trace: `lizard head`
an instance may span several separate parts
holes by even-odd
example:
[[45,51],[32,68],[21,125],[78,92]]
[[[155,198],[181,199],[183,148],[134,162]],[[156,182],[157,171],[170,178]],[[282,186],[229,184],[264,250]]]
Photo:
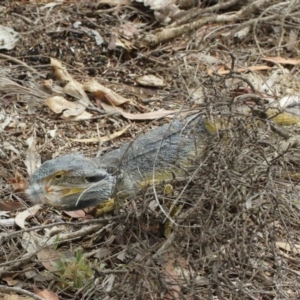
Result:
[[60,207],[66,210],[74,210],[81,209],[98,204],[106,200],[112,196],[115,187],[116,181],[114,176],[108,173],[106,169],[101,168],[91,159],[86,158],[82,155],[78,154],[67,154],[45,162],[41,166],[31,177],[26,193],[29,199],[35,203],[45,203],[52,206]]

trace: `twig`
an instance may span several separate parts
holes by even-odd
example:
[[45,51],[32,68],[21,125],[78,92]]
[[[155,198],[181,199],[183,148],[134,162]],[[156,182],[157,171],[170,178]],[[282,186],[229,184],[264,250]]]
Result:
[[42,78],[46,78],[46,76],[30,66],[18,59],[4,54],[0,53],[0,58],[4,58],[14,62],[17,64],[18,64],[24,67],[30,71],[42,77]]
[[103,224],[114,221],[115,220],[119,220],[126,217],[127,216],[121,215],[119,216],[112,217],[106,218],[100,218],[87,221],[78,223],[79,222],[60,222],[48,224],[45,225],[32,227],[21,231],[13,232],[3,235],[0,236],[0,244],[15,237],[19,236],[26,232],[37,231],[39,231],[46,228],[50,228],[56,226],[66,225],[75,226],[79,226],[77,225],[83,226],[93,224]]
[[164,254],[173,244],[176,236],[176,233],[174,232],[172,232],[168,238],[163,244],[156,252],[152,257],[152,259],[149,259],[146,263],[147,266],[151,265],[152,260],[154,260],[158,258]]
[[192,19],[203,16],[203,14],[211,13],[225,9],[226,9],[234,5],[235,4],[237,4],[241,1],[239,0],[231,0],[226,2],[217,4],[208,8],[200,9],[195,10],[195,8],[193,8],[186,12],[186,15],[185,15],[181,18],[178,20],[174,22],[169,26],[167,27],[175,27],[186,23],[191,21]]
[[234,22],[246,17],[250,15],[261,8],[261,6],[270,4],[274,0],[259,0],[253,3],[248,6],[243,7],[242,9],[235,14],[227,16],[228,15],[220,15],[207,17],[199,20],[188,23],[189,24],[178,26],[180,27],[167,28],[164,30],[160,31],[156,34],[148,34],[143,38],[142,43],[146,46],[155,46],[161,43],[163,43],[182,35],[197,29],[203,26],[213,23],[223,23]]
[[0,285],[0,292],[9,293],[16,293],[24,295],[32,298],[36,300],[45,300],[45,299],[35,294],[20,288],[16,287],[9,287],[2,285]]
[[[261,17],[265,14],[270,10],[284,5],[287,3],[278,3],[278,4],[271,6],[267,8],[263,11],[259,17],[254,20],[254,28],[253,26],[254,39],[261,55],[262,55],[262,53],[258,40],[256,33],[257,26],[259,22],[261,22],[262,19],[270,18],[270,16],[269,16],[265,18]],[[278,18],[278,16],[276,15],[272,15],[273,19]]]

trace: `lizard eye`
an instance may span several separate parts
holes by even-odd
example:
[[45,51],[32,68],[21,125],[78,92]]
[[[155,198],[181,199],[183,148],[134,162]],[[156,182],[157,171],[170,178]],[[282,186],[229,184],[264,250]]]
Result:
[[64,176],[61,174],[56,174],[54,178],[56,179],[60,179]]
[[99,182],[105,178],[107,176],[103,175],[97,175],[95,176],[85,177],[85,180],[89,183],[94,183]]

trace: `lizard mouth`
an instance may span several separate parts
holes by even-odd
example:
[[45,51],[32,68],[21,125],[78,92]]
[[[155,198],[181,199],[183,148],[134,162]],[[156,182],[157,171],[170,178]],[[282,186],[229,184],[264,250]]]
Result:
[[53,186],[49,185],[45,187],[46,194],[58,194],[61,196],[59,197],[64,197],[76,194],[80,194],[80,193],[84,192],[85,188],[73,187],[65,187]]
[[[47,185],[45,188],[45,202],[50,205],[54,206],[67,207],[71,205],[72,206],[76,206],[77,201],[84,192],[87,188],[74,187],[56,186],[52,185]],[[75,203],[70,203],[70,202],[74,202]]]
[[[70,205],[70,199],[74,200],[74,206],[80,196],[87,188],[74,187],[70,187],[51,185],[49,184],[45,186],[35,183],[29,186],[26,191],[27,196],[35,202],[38,203],[44,203],[52,206],[59,207],[65,207]],[[64,199],[69,198],[66,204]]]

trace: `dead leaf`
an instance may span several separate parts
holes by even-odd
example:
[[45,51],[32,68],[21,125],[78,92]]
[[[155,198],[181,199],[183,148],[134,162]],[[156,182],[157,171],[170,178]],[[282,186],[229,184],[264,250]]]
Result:
[[14,192],[24,192],[27,187],[27,183],[26,181],[21,174],[17,171],[14,178],[9,179],[9,181],[11,184]]
[[15,218],[15,223],[20,227],[24,229],[25,229],[25,221],[28,217],[33,216],[38,212],[41,207],[41,205],[39,204],[37,204],[32,207],[31,207],[24,211],[17,214]]
[[95,39],[96,45],[100,46],[101,45],[104,43],[104,39],[103,38],[99,33],[97,30],[91,29],[87,27],[81,27],[79,28],[85,32],[89,37],[90,35],[90,37]]
[[13,49],[20,38],[20,37],[19,33],[13,30],[13,28],[1,25],[0,26],[0,38],[1,42],[0,45],[0,49],[12,50]]
[[17,150],[13,145],[12,146],[9,142],[5,141],[3,143],[3,148],[6,150],[10,150],[19,156],[20,154],[19,150]]
[[[120,113],[120,112],[116,110],[116,107],[106,103],[104,102],[98,101],[96,102],[100,105],[98,106],[101,107],[105,112],[109,114]],[[122,108],[121,110],[123,111]]]
[[154,10],[154,14],[156,18],[157,21],[164,24],[167,24],[179,17],[183,11],[179,9],[176,1],[172,0],[134,0],[137,2],[141,2],[146,6],[150,6],[150,9]]
[[290,30],[289,36],[289,40],[287,44],[287,46],[286,46],[289,51],[297,51],[297,45],[298,35],[298,31],[294,30]]
[[19,280],[16,280],[10,277],[2,277],[2,280],[6,282],[9,286],[14,286],[18,284],[19,282]]
[[6,227],[15,226],[15,220],[12,218],[8,218],[10,219],[0,219],[0,227]]
[[89,103],[89,99],[82,87],[82,85],[74,81],[71,81],[67,83],[63,89],[63,91],[64,93],[73,97],[78,100],[85,100],[81,103],[85,103],[87,105],[84,107],[87,107]]
[[118,5],[132,6],[132,2],[129,0],[99,0],[98,3],[100,4],[104,4],[112,6],[120,6]]
[[101,105],[104,110],[107,111],[118,113],[119,113],[125,118],[131,120],[152,120],[164,117],[171,116],[176,113],[178,113],[178,110],[168,110],[162,111],[164,110],[150,112],[148,113],[134,114],[125,112],[124,110],[119,107],[115,107],[107,104],[106,103],[102,103]]
[[79,102],[71,102],[65,99],[64,97],[60,96],[55,96],[44,100],[46,105],[54,112],[58,114],[63,113],[61,118],[69,118],[72,116],[77,116],[73,119],[90,119],[93,115],[85,111],[83,111],[87,108],[84,106]]
[[119,131],[117,131],[112,134],[108,136],[99,137],[95,138],[83,139],[71,139],[72,141],[88,143],[93,142],[98,142],[103,143],[114,139],[122,135],[130,126],[126,126],[126,127]]
[[181,289],[180,285],[178,283],[178,277],[179,277],[174,267],[171,259],[170,258],[164,266],[164,272],[166,277],[166,281],[169,283],[170,287],[171,287],[169,292],[165,295],[164,299],[181,299],[180,295]]
[[25,208],[25,205],[22,203],[18,201],[1,201],[0,204],[0,210],[3,211],[14,211],[16,210]]
[[299,116],[300,116],[300,96],[298,95],[290,95],[282,98],[277,102],[277,106],[279,103],[279,107],[283,108],[286,112]]
[[[166,25],[170,23],[171,21],[173,22],[181,16],[184,15],[184,11],[179,9],[177,5],[175,4],[169,3],[175,1],[156,1],[154,0],[153,3],[156,7],[157,2],[159,2],[163,4],[164,6],[160,9],[158,9],[154,11],[154,15],[157,21],[161,23]],[[168,4],[166,5],[167,2],[169,2]],[[151,1],[146,1],[149,2]]]
[[53,93],[53,81],[52,79],[48,79],[41,82],[42,89],[43,88],[48,91],[50,91],[50,93]]
[[115,275],[113,274],[108,275],[105,279],[105,282],[103,282],[103,286],[104,290],[108,293],[111,292],[111,291],[113,287],[113,285],[115,281]]
[[[116,49],[117,45],[116,44],[117,38],[113,33],[110,38],[110,40],[107,47],[109,49],[107,50],[112,50]],[[125,48],[124,46],[123,48]]]
[[0,299],[3,300],[33,300],[35,299],[29,296],[20,295],[11,293],[7,294],[1,293],[0,291]]
[[124,251],[123,251],[119,252],[119,254],[117,256],[117,257],[120,261],[124,261],[126,257],[126,252]]
[[51,136],[49,137],[54,138],[56,135],[57,129],[52,129],[54,130],[48,130],[47,133]]
[[85,215],[85,211],[81,210],[77,210],[75,211],[64,211],[64,213],[73,218],[84,218],[86,214]]
[[29,232],[24,232],[20,241],[21,243],[22,248],[28,253],[33,254],[39,250],[43,245],[41,242],[41,237],[37,232],[33,231]]
[[125,37],[129,39],[130,38],[134,38],[138,35],[139,31],[135,23],[128,23],[130,22],[121,25],[116,29],[118,33]]
[[201,53],[191,53],[187,55],[187,58],[191,61],[198,61],[202,62],[206,64],[210,64],[210,65],[218,63],[220,60],[220,59],[214,56]]
[[144,86],[155,87],[161,87],[165,86],[164,80],[153,75],[143,75],[145,76],[138,77],[136,80],[137,83]]
[[55,96],[45,100],[45,104],[54,112],[58,114],[61,113],[66,110],[70,109],[74,109],[74,103],[76,109],[76,103],[71,102],[65,99],[64,97],[60,96]]
[[51,291],[45,290],[47,289],[41,290],[40,290],[35,287],[34,290],[35,294],[45,299],[46,300],[59,300],[59,299],[58,295]]
[[133,104],[131,99],[127,99],[108,88],[105,87],[99,83],[94,79],[91,80],[83,84],[83,89],[86,91],[93,93],[95,97],[99,97],[102,101],[106,101],[116,106],[119,106],[125,103],[129,103]]
[[108,47],[109,50],[113,50],[117,47],[121,47],[129,51],[133,49],[134,45],[133,41],[137,38],[139,31],[137,25],[138,24],[126,22],[128,23],[126,23],[114,28],[109,42]]
[[28,175],[32,176],[31,175],[41,166],[41,157],[36,150],[35,144],[36,144],[35,138],[32,136],[26,140],[26,142],[28,146],[28,148],[26,152],[26,158],[24,161],[25,167],[26,165]]
[[300,64],[300,60],[298,59],[287,59],[280,57],[266,57],[261,59],[263,60],[276,63],[285,64],[296,65]]
[[277,242],[275,243],[277,247],[282,249],[286,251],[293,252],[295,254],[300,254],[300,244],[293,244],[285,242]]
[[63,115],[67,118],[71,116],[77,116],[83,113],[87,107],[91,104],[88,97],[85,92],[81,84],[74,79],[73,78],[68,72],[66,68],[61,64],[61,62],[55,59],[51,58],[51,66],[54,68],[55,74],[59,80],[66,81],[67,81],[67,83],[64,88],[63,91],[65,93],[72,96],[78,100],[75,106],[70,106],[67,111],[64,111]]
[[234,38],[235,37],[241,40],[248,36],[249,33],[251,28],[250,26],[247,26],[245,27],[234,34]]
[[155,111],[147,113],[138,114],[134,114],[125,112],[124,111],[120,112],[122,115],[124,117],[131,120],[152,120],[167,116],[168,115],[174,114],[178,112],[178,110],[164,110],[166,111],[161,110],[159,111]]
[[[12,117],[10,116],[5,116],[4,112],[2,113],[0,113],[0,120],[2,119],[6,119],[1,123],[0,124],[0,133],[4,131],[5,128],[9,125],[12,120]],[[2,117],[4,118],[1,118]]]
[[52,58],[51,57],[50,63],[54,70],[56,78],[62,81],[67,81],[67,82],[71,81],[75,81],[71,75],[69,74],[67,70],[62,64],[59,60]]
[[61,254],[57,251],[51,247],[47,247],[37,253],[37,258],[38,256],[39,261],[47,270],[51,272],[55,272],[58,271],[58,267],[56,263],[57,262],[60,260],[61,256]]
[[[257,66],[252,66],[243,68],[239,68],[236,70],[234,71],[242,72],[242,73],[250,71],[259,71],[271,69],[272,68],[265,65],[255,65]],[[230,73],[230,70],[228,68],[228,66],[221,66],[221,67],[213,69],[209,68],[207,71],[208,75],[212,76],[214,72],[218,74],[224,75]]]

